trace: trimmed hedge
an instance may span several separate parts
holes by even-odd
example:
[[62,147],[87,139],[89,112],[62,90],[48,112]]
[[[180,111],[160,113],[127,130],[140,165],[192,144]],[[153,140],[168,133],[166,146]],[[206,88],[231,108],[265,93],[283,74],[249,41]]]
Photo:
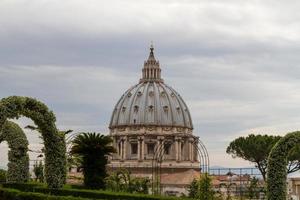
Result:
[[24,191],[28,189],[32,189],[38,187],[46,187],[46,185],[42,183],[34,182],[29,182],[25,183],[5,183],[1,184],[0,189],[2,185],[3,188],[11,188],[19,190]]
[[0,199],[3,200],[87,200],[86,198],[82,198],[66,196],[53,196],[45,194],[30,192],[24,192],[14,189],[4,188],[0,188]]
[[24,132],[19,126],[19,125],[15,123],[10,121],[6,121],[3,126],[3,130],[1,131],[0,132],[0,142],[5,141],[7,142],[9,147],[8,158],[9,161],[8,166],[7,174],[6,178],[8,182],[16,182],[18,183],[27,182],[29,178],[29,164],[28,145],[28,141]]
[[269,155],[268,161],[267,174],[267,196],[268,200],[282,200],[286,199],[287,193],[286,178],[287,180],[287,171],[286,167],[288,163],[288,159],[287,158],[290,152],[296,145],[300,143],[300,132],[293,132],[288,134],[279,140],[272,149]]
[[31,184],[3,184],[3,187],[8,187],[18,189],[25,192],[36,192],[40,193],[56,195],[61,196],[71,196],[78,197],[95,199],[120,200],[177,200],[180,198],[172,197],[168,197],[156,196],[140,194],[120,193],[98,190],[76,189],[52,189]]
[[33,98],[16,96],[11,96],[7,98],[3,98],[0,102],[0,130],[2,130],[5,123],[7,119],[17,118],[21,116],[27,117],[33,120],[38,127],[41,132],[44,141],[45,151],[45,178],[49,188],[61,188],[65,182],[66,178],[66,146],[65,142],[64,135],[60,134],[56,127],[55,123],[56,119],[54,113],[48,109],[46,105],[39,101]]

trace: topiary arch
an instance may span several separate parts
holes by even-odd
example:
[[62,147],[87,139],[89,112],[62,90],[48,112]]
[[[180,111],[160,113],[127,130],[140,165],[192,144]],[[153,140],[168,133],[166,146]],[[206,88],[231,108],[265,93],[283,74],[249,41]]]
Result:
[[286,167],[288,163],[288,159],[287,158],[290,152],[296,145],[300,143],[300,132],[298,131],[296,132],[290,133],[288,134],[278,141],[272,149],[269,155],[268,161],[267,174],[267,194],[268,200],[284,200],[286,199],[287,191],[286,183],[287,175],[287,169]]
[[42,137],[44,141],[45,149],[45,178],[49,188],[58,188],[62,187],[65,181],[66,175],[66,149],[64,140],[64,136],[60,135],[55,125],[56,120],[53,112],[48,110],[47,106],[36,99],[27,97],[12,96],[7,98],[3,98],[0,102],[0,130],[2,130],[4,124],[7,119],[17,118],[20,116],[24,116],[29,118],[33,120],[40,130]]
[[6,121],[3,126],[3,130],[0,134],[0,142],[5,141],[7,142],[9,147],[8,158],[9,164],[8,162],[7,182],[14,182],[18,183],[27,182],[29,178],[29,165],[28,146],[28,142],[25,134],[21,128],[15,123],[8,121]]

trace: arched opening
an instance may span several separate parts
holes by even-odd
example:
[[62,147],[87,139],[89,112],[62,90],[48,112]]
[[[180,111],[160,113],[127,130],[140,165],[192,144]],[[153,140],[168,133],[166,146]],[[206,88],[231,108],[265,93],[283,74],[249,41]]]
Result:
[[43,103],[32,98],[26,97],[12,96],[7,98],[3,98],[0,102],[0,130],[3,130],[3,126],[7,119],[19,118],[20,116],[24,116],[31,119],[38,127],[41,133],[44,142],[45,148],[45,180],[49,188],[58,188],[62,187],[65,181],[66,177],[66,146],[63,134],[62,136],[57,129],[55,123],[56,119],[52,111],[49,111],[48,107]]
[[29,157],[29,171],[31,175],[31,178],[35,180],[36,181],[43,182],[45,181],[44,176],[44,157],[45,159],[44,150],[44,143],[41,134],[37,128],[34,123],[30,118],[22,117],[18,119],[16,123],[18,123],[23,129],[25,133],[29,143],[28,149],[30,150],[28,151]]
[[8,149],[9,151],[8,143],[6,141],[2,141],[1,143],[0,141],[0,152],[5,152],[0,154],[0,184],[6,182],[7,172],[8,156]]

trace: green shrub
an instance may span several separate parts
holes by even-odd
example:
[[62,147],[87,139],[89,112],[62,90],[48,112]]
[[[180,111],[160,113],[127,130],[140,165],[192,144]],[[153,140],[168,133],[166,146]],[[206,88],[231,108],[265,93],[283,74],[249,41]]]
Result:
[[21,116],[24,116],[32,119],[39,129],[43,138],[45,147],[45,179],[47,183],[50,188],[58,188],[62,187],[65,182],[66,178],[66,147],[64,135],[59,133],[56,127],[55,123],[56,119],[54,113],[48,109],[46,105],[39,101],[33,98],[16,96],[10,96],[10,97],[1,99],[0,104],[0,130],[2,130],[5,123],[8,119],[17,118]]
[[1,188],[0,189],[0,199],[3,200],[86,200],[88,199],[75,197],[65,196],[53,196],[45,194],[30,192],[23,192],[15,189]]
[[132,176],[130,172],[126,169],[122,169],[122,168],[112,173],[105,179],[106,185],[106,189],[117,192],[124,192],[135,193],[148,194],[150,181],[149,178],[137,177]]
[[287,190],[286,186],[287,172],[286,167],[288,163],[288,159],[287,159],[290,152],[296,145],[300,143],[300,132],[294,132],[288,134],[279,140],[272,149],[269,156],[268,160],[267,181],[267,196],[268,200],[281,200],[286,199]]
[[2,169],[0,169],[0,183],[6,182],[6,177],[7,171]]
[[5,140],[8,144],[9,149],[8,156],[8,169],[6,177],[7,182],[27,182],[29,179],[29,163],[28,146],[28,142],[26,136],[24,132],[19,126],[19,125],[15,123],[10,121],[7,121],[3,124],[3,128],[0,135],[0,143]]
[[37,160],[33,167],[33,171],[35,176],[35,181],[44,182],[44,166],[41,160],[38,164]]
[[93,199],[104,199],[113,200],[117,199],[122,200],[178,200],[178,198],[172,197],[167,197],[155,196],[140,194],[121,193],[106,191],[97,190],[77,189],[65,189],[67,188],[59,189],[52,189],[44,187],[42,187],[38,184],[3,184],[3,187],[16,188],[22,191],[27,192],[35,192],[39,193],[50,194],[60,196],[69,196],[86,198]]
[[252,179],[251,177],[250,186],[248,188],[248,198],[253,199],[259,199],[260,192],[262,192],[262,189],[260,185],[259,187],[259,179],[255,177],[253,177]]
[[199,182],[198,180],[194,178],[192,182],[191,181],[190,186],[189,184],[187,188],[188,190],[188,197],[192,198],[196,198],[197,196],[197,195],[199,188]]
[[212,182],[212,178],[206,173],[205,173],[203,174],[202,174],[200,180],[194,179],[188,187],[189,194],[187,195],[191,198],[193,198],[201,200],[214,200],[215,198],[215,193],[213,190]]
[[2,187],[7,188],[11,188],[24,191],[31,191],[34,189],[32,188],[41,187],[46,187],[46,185],[41,183],[35,182],[29,182],[27,183],[6,183],[2,184]]

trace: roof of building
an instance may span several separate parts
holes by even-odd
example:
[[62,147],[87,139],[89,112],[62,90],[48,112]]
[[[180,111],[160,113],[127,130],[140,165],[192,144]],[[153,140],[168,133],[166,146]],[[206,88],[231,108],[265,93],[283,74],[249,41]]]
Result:
[[189,185],[193,180],[194,179],[199,179],[200,177],[200,172],[193,169],[192,169],[182,172],[166,174],[162,174],[161,177],[161,183],[165,185]]
[[180,95],[172,88],[164,83],[163,79],[161,77],[161,71],[159,63],[154,56],[154,49],[151,45],[149,59],[144,62],[144,67],[142,73],[142,77],[139,83],[127,90],[121,97],[114,108],[109,127],[113,128],[121,126],[135,126],[139,125],[144,126],[152,125],[159,126],[167,126],[180,127],[192,129],[193,128],[191,116],[188,107]]

